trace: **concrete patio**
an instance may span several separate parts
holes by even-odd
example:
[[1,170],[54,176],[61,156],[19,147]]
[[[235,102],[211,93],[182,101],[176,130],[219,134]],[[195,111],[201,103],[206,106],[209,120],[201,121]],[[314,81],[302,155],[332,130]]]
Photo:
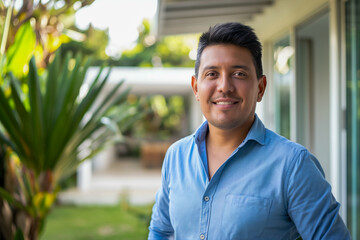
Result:
[[161,169],[147,169],[142,167],[139,159],[133,158],[127,158],[125,159],[118,159],[114,161],[105,169],[92,173],[91,179],[87,190],[80,190],[76,188],[69,189],[59,194],[58,198],[59,204],[90,205],[113,205],[118,204],[121,200],[125,199],[131,204],[140,205],[154,202],[156,193],[161,184]]

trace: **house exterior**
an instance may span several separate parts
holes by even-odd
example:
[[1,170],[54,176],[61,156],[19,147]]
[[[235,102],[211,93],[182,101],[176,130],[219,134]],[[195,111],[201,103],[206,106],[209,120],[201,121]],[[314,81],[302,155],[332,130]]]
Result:
[[157,36],[204,32],[213,24],[232,21],[244,23],[253,27],[263,45],[263,58],[264,70],[268,80],[268,87],[263,101],[258,110],[266,126],[291,139],[304,145],[317,156],[324,169],[327,180],[331,183],[333,193],[338,201],[342,204],[341,213],[351,232],[353,239],[360,239],[360,76],[360,0],[226,0],[222,1],[180,0],[158,0]]
[[[179,95],[183,96],[188,102],[189,109],[187,109],[188,125],[189,132],[194,132],[203,121],[201,110],[195,99],[191,86],[191,77],[194,72],[194,68],[150,68],[128,67],[114,67],[111,71],[107,84],[103,92],[100,96],[99,101],[110,93],[113,88],[119,81],[124,80],[124,85],[120,88],[124,89],[131,88],[131,94],[142,96],[147,96],[159,94],[166,96]],[[93,181],[94,173],[111,168],[111,166],[117,159],[115,145],[105,149],[91,159],[84,162],[77,168],[77,188],[80,192],[85,194],[82,198],[95,189]],[[92,81],[98,75],[99,67],[90,67],[86,75],[86,81]],[[104,183],[104,185],[96,188],[106,188],[115,191],[119,191],[119,188],[112,187],[111,183]],[[60,196],[63,201],[71,203],[82,203],[82,199],[72,200],[77,197],[70,196],[71,200],[65,200]],[[86,200],[84,203],[89,202],[103,204],[102,199]],[[115,181],[118,185],[125,179],[120,178]],[[113,199],[116,203],[117,198]],[[155,198],[155,192],[152,197]]]

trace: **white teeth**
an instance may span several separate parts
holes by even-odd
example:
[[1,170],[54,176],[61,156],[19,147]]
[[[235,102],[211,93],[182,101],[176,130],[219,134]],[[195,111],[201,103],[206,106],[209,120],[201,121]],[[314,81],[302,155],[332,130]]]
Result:
[[233,104],[233,102],[216,102],[217,105],[229,105]]

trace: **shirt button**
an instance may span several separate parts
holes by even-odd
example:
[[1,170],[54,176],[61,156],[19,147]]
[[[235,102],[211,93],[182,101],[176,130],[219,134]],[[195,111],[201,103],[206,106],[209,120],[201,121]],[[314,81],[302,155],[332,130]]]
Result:
[[203,234],[201,234],[200,237],[201,240],[205,239],[205,235]]
[[210,199],[209,196],[205,196],[204,199],[207,203]]

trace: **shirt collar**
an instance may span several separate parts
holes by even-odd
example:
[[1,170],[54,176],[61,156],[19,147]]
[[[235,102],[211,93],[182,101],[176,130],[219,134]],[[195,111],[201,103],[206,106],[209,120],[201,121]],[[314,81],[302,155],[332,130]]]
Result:
[[[244,144],[245,143],[250,140],[253,140],[257,142],[262,145],[266,144],[265,143],[265,134],[266,130],[264,125],[260,119],[258,117],[256,113],[255,115],[255,119],[253,124],[249,132],[244,140]],[[206,135],[208,131],[208,122],[207,120],[202,123],[202,124],[196,131],[193,135],[197,144],[198,144],[203,141],[205,141]]]
[[206,135],[208,131],[208,122],[207,120],[203,122],[201,126],[197,129],[193,136],[194,136],[196,143],[198,144],[203,141],[205,141]]
[[260,119],[258,117],[256,113],[254,122],[245,139],[244,142],[245,143],[250,140],[253,140],[257,142],[262,145],[265,145],[265,134],[266,130],[264,125]]

